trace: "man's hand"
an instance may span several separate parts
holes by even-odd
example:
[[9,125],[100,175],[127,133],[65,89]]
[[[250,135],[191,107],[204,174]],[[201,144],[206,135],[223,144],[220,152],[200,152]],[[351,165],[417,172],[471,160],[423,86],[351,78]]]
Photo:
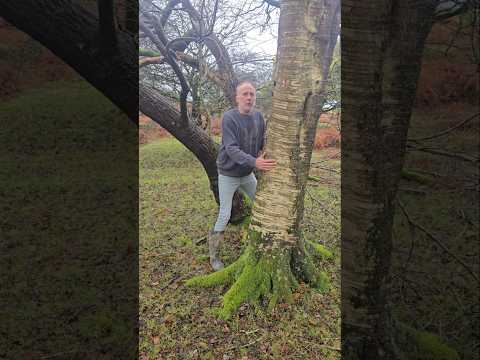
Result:
[[255,165],[256,168],[260,170],[267,171],[272,170],[276,165],[276,161],[272,159],[265,159],[265,153],[262,152],[256,160]]

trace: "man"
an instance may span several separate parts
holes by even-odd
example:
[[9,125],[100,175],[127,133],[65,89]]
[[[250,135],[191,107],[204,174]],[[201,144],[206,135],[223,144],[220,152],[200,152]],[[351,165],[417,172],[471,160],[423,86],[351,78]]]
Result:
[[265,128],[265,123],[261,114],[254,109],[256,97],[256,91],[254,85],[248,81],[242,81],[236,87],[236,99],[237,107],[229,110],[223,115],[222,126],[222,140],[217,159],[217,166],[219,175],[218,180],[220,207],[216,223],[208,238],[210,261],[211,266],[215,271],[225,267],[218,256],[219,247],[224,238],[224,231],[230,218],[233,196],[236,190],[240,189],[253,201],[256,190],[257,181],[252,171],[256,168],[263,171],[269,171],[277,165],[274,160],[264,158],[265,154],[261,152],[263,147]]

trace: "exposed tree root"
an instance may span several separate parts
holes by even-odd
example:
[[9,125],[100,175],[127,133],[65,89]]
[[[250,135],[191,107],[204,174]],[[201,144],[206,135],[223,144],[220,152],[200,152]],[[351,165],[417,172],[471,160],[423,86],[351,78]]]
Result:
[[[251,245],[259,240],[258,235],[249,231],[249,244],[238,260],[221,270],[207,275],[194,277],[186,282],[186,286],[197,286],[206,287],[233,284],[222,298],[222,307],[219,312],[219,316],[224,319],[230,318],[240,305],[246,302],[256,304],[261,300],[268,302],[268,311],[272,311],[278,302],[291,302],[293,290],[297,287],[299,280],[307,282],[324,292],[328,287],[328,279],[325,274],[315,268],[312,256],[304,247],[298,248],[271,246],[266,250],[261,251],[256,249],[263,247]],[[322,257],[332,256],[329,252],[321,246],[317,247],[312,242],[312,253]]]

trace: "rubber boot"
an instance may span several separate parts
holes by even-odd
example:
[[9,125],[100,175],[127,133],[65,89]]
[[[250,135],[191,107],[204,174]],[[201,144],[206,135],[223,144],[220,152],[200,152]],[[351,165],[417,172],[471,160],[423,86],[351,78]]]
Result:
[[208,237],[209,254],[210,258],[210,263],[214,271],[218,271],[224,267],[224,265],[218,256],[218,255],[220,244],[224,239],[224,233],[222,232],[217,232],[211,231]]

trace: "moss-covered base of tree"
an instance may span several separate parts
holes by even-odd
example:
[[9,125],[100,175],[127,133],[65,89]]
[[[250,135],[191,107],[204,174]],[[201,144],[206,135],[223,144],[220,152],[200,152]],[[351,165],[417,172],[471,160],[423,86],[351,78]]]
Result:
[[206,287],[233,284],[222,298],[222,307],[219,312],[219,316],[224,319],[229,319],[242,303],[250,302],[256,305],[261,300],[268,303],[268,311],[272,310],[278,302],[290,302],[292,298],[292,292],[298,285],[299,281],[304,281],[324,292],[328,287],[328,279],[325,273],[316,269],[313,260],[313,256],[328,257],[332,255],[320,245],[314,244],[294,248],[277,246],[262,247],[254,244],[264,244],[259,234],[250,230],[248,234],[248,245],[240,257],[235,262],[221,270],[207,275],[194,277],[186,282],[186,286],[197,286]]

